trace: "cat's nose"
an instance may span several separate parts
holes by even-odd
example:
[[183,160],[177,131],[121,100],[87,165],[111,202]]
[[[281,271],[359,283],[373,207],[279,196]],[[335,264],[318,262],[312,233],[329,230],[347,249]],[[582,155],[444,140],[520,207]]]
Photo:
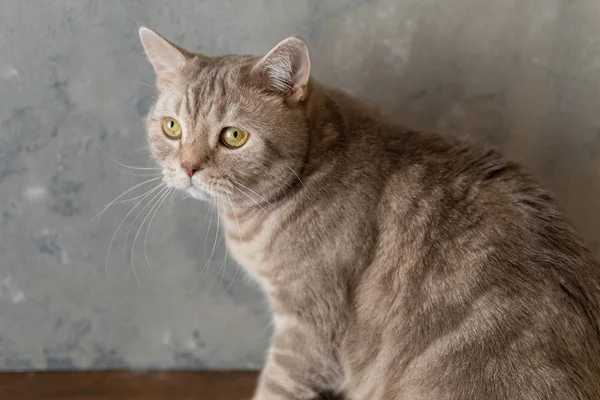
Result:
[[191,177],[192,177],[197,171],[198,170],[192,167],[186,167],[185,170],[188,176]]
[[201,169],[201,166],[199,164],[191,163],[184,163],[183,162],[182,167],[190,178],[197,172]]

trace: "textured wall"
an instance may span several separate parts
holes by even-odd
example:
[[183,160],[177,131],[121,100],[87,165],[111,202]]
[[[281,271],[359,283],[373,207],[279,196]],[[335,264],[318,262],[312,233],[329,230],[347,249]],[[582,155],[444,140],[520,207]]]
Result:
[[[357,94],[411,125],[444,131],[465,131],[498,145],[540,177],[555,194],[595,252],[600,253],[600,5],[597,0],[343,0],[135,1],[37,1],[1,0],[0,5],[0,370],[135,367],[187,368],[259,367],[269,336],[268,316],[262,296],[245,277],[232,262],[223,263],[226,251],[220,241],[205,273],[217,230],[212,211],[199,202],[177,199],[164,203],[149,232],[147,254],[153,269],[147,268],[143,251],[146,228],[141,230],[133,257],[140,283],[136,282],[131,261],[132,234],[124,251],[124,237],[138,212],[132,212],[125,220],[105,263],[112,235],[135,201],[114,206],[96,224],[87,225],[97,211],[121,192],[146,179],[151,170],[132,170],[112,165],[108,157],[129,165],[149,166],[142,123],[154,95],[152,69],[145,60],[136,32],[142,23],[189,48],[213,55],[232,52],[262,53],[291,33],[306,37],[312,52],[314,76]],[[135,235],[144,213],[131,231]]]

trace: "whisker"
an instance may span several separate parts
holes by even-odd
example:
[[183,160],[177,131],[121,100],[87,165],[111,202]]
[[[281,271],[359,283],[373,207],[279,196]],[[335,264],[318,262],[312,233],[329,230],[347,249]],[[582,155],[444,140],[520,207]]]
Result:
[[226,264],[228,252],[228,248],[226,245],[225,250],[225,254],[222,262],[217,274],[211,281],[209,285],[210,287],[221,275],[220,281],[222,286],[223,282],[223,278],[225,273],[226,268]]
[[160,177],[156,177],[145,181],[134,186],[130,188],[123,192],[112,201],[109,203],[97,214],[92,219],[86,226],[86,227],[93,223],[98,217],[99,220],[103,214],[110,206],[114,204],[121,198],[127,194],[141,186],[145,185],[146,184],[157,180],[161,178]]
[[[237,190],[242,194],[248,198],[253,202],[269,217],[271,217],[271,214],[265,210],[263,206],[250,196],[238,188],[234,188]],[[273,222],[287,237],[291,239],[291,236],[275,221],[273,219]]]
[[[131,231],[135,225],[135,224],[140,217],[143,213],[144,210],[151,204],[152,204],[152,201],[148,201],[144,206],[139,212],[131,224],[126,234],[124,241],[124,252],[126,251],[128,238]],[[164,189],[165,183],[162,183],[160,186]],[[158,192],[160,193],[159,194],[163,192],[162,190]]]
[[[161,187],[157,186],[149,193],[134,205],[126,215],[118,226],[110,241],[106,259],[105,266],[105,277],[107,277],[108,265],[111,250],[115,239],[122,225],[123,225],[127,218],[134,210],[140,204],[147,198],[155,191]],[[134,268],[134,274],[138,285],[140,284],[139,279],[137,273]]]
[[293,173],[304,188],[306,189],[306,187],[298,174],[290,167],[286,165],[287,168]]
[[240,228],[239,221],[232,202],[231,198],[229,194],[226,194],[227,197],[234,215],[238,229],[239,236],[240,242],[242,239],[241,230]]
[[211,202],[207,211],[207,215],[209,211],[210,213],[210,218],[207,230],[206,231],[204,247],[204,252],[206,253],[207,251],[208,237],[214,216],[215,213],[214,206]]
[[146,145],[144,146],[132,149],[131,152],[136,153],[138,153],[142,151],[146,152],[150,149],[148,145]]
[[225,246],[225,252],[222,263],[220,269],[221,272],[217,275],[217,278],[220,274],[220,281],[221,287],[223,284],[223,278],[225,277],[225,273],[227,264],[226,263],[228,255],[228,248],[229,247]]
[[[240,267],[239,263],[236,262],[236,269],[233,276],[228,284],[223,291],[216,299],[218,299],[224,294],[225,294],[230,287],[234,281],[239,271]],[[227,193],[227,197],[234,215],[238,229],[239,237],[241,242],[242,238],[241,231],[238,218],[236,213],[230,196]]]
[[[119,204],[128,202],[136,200],[144,196],[147,192],[145,192],[145,193],[131,198],[120,200],[114,203],[115,204]],[[162,186],[165,184],[161,184],[158,186]]]
[[150,87],[157,89],[158,88],[154,85],[149,84],[144,82],[134,81],[133,82],[133,83],[142,85]]
[[272,205],[269,201],[253,190],[247,187],[240,183],[231,181],[233,182],[232,183],[236,184],[249,191],[257,196],[266,203],[270,206],[272,206]]
[[[211,263],[214,256],[217,245],[217,241],[219,237],[219,216],[218,207],[215,207],[215,213],[217,214],[217,218],[215,238],[213,244],[213,246],[208,259],[206,263],[199,276],[199,279],[209,268]],[[218,197],[217,200],[218,202]]]
[[205,214],[205,219],[207,219],[210,211],[212,211],[212,203],[209,202],[208,205],[208,207],[206,207]]
[[[221,277],[220,281],[222,286],[222,280],[224,276],[228,252],[228,248],[226,245],[225,250],[225,254],[221,265],[217,274],[211,281],[209,285],[210,286],[220,275]],[[217,209],[219,209],[219,207],[225,208],[224,206],[220,204],[220,200],[221,199],[217,198],[216,199],[219,204],[217,205]]]
[[240,269],[240,265],[236,262],[236,269],[230,281],[225,288],[222,293],[217,296],[216,300],[218,299],[227,292],[235,280]]
[[[132,268],[136,269],[135,268],[134,263],[134,256],[135,246],[138,237],[143,227],[145,222],[151,214],[154,209],[158,210],[166,197],[171,193],[172,188],[167,188],[167,189],[155,203],[142,221],[135,236],[132,244],[131,253],[131,258]],[[150,265],[148,269],[152,270]],[[152,215],[155,216],[156,212]]]
[[133,166],[127,165],[118,161],[113,158],[102,149],[96,146],[95,146],[108,160],[117,165],[126,168],[136,170],[160,170],[163,168],[157,166],[153,167],[139,166]]
[[[147,228],[144,239],[143,248],[144,255],[146,263],[148,267],[148,269],[152,271],[152,268],[147,255],[147,242],[150,229],[152,223],[158,211],[158,207],[149,222],[147,226]],[[170,193],[176,193],[176,190],[173,188]]]
[[136,170],[161,170],[164,168],[160,167],[148,167],[134,166],[130,166],[119,162],[115,160],[109,156],[106,156],[110,162],[111,162],[121,167]]
[[177,192],[178,191],[174,190],[173,189],[172,194],[169,200],[168,199],[169,205],[169,210],[172,207],[174,202],[175,196]]
[[250,196],[244,192],[239,188],[234,188],[237,190],[242,194],[252,201],[256,205],[268,216],[270,217],[270,215],[263,206]]
[[110,161],[109,164],[110,165],[117,170],[122,173],[127,175],[134,176],[148,177],[157,176],[161,176],[162,174],[163,173],[145,174],[136,173],[121,169],[119,166],[115,165],[113,165]]

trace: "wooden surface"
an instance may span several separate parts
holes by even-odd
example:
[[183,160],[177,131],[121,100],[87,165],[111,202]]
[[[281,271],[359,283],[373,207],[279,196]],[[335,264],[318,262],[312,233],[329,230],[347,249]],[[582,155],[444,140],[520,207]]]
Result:
[[8,373],[0,374],[0,400],[7,400],[122,400],[198,400],[202,399],[215,400],[239,400],[251,398],[258,374],[251,372],[47,372],[43,373]]

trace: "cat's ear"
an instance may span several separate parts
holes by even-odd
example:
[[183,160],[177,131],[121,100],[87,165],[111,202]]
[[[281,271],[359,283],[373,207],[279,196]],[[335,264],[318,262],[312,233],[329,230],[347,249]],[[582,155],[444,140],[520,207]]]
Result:
[[304,41],[298,37],[289,37],[281,42],[275,47],[254,66],[253,71],[264,77],[270,90],[278,92],[286,96],[287,104],[295,104],[304,99],[306,95],[310,74],[310,58],[308,48]]
[[157,84],[159,87],[165,84],[172,82],[176,77],[184,66],[188,58],[192,57],[191,53],[170,42],[155,32],[145,27],[139,28],[139,35],[146,54],[157,75]]

